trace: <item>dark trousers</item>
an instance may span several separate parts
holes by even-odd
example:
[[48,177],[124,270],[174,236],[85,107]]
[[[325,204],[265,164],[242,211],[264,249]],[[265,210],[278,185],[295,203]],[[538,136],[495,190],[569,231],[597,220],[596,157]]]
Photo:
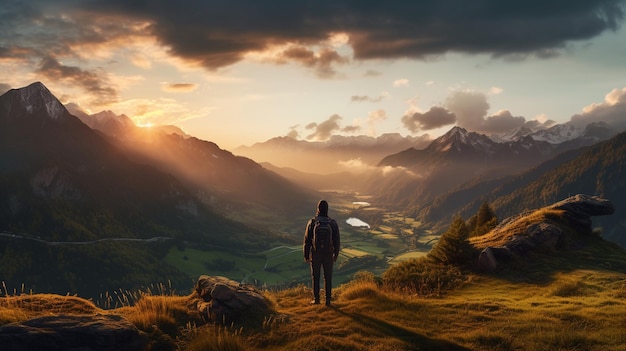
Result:
[[332,283],[333,260],[333,256],[332,252],[329,254],[319,254],[313,253],[311,261],[311,271],[313,287],[314,297],[315,301],[320,301],[320,279],[321,271],[323,268],[324,274],[324,282],[326,303],[331,301]]

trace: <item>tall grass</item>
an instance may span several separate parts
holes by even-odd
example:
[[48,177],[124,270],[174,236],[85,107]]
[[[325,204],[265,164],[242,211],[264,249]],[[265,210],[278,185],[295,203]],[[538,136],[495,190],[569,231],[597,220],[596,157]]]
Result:
[[180,345],[185,351],[240,351],[249,350],[250,348],[241,336],[242,332],[242,329],[235,329],[222,326],[207,326],[199,328],[194,326],[191,326],[185,340]]

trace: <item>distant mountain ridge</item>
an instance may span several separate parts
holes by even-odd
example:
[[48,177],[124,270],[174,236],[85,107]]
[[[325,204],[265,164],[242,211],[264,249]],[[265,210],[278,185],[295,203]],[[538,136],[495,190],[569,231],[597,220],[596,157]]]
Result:
[[615,215],[594,219],[594,226],[603,228],[603,237],[626,248],[626,238],[623,234],[626,230],[626,225],[623,219],[626,215],[626,131],[611,138],[593,145],[565,152],[523,173],[492,180],[472,183],[451,191],[427,203],[413,208],[412,214],[424,222],[434,226],[445,226],[449,220],[451,212],[467,217],[476,211],[484,201],[491,204],[500,218],[505,217],[531,209],[543,207],[547,204],[577,193],[596,195],[611,200],[615,205]]
[[295,168],[303,172],[318,174],[330,174],[348,171],[355,173],[363,172],[368,167],[374,167],[384,156],[412,147],[425,147],[431,140],[427,137],[419,137],[403,136],[398,133],[388,133],[377,137],[365,136],[348,136],[334,135],[325,141],[311,141],[299,140],[286,136],[273,138],[261,143],[257,143],[251,146],[242,146],[232,149],[234,153],[249,157],[258,162],[267,162],[279,167]]
[[496,141],[491,137],[464,129],[457,126],[435,140],[424,149],[420,150],[413,148],[408,149],[396,154],[385,157],[378,165],[383,166],[421,167],[432,166],[434,162],[440,162],[454,160],[462,162],[490,161],[494,163],[491,167],[497,167],[502,165],[519,164],[524,168],[528,164],[538,163],[556,152],[561,152],[574,147],[586,146],[607,138],[612,135],[607,126],[595,124],[584,130],[580,130],[569,124],[564,125],[556,125],[550,128],[533,132],[529,129],[518,129],[512,133],[508,134]]

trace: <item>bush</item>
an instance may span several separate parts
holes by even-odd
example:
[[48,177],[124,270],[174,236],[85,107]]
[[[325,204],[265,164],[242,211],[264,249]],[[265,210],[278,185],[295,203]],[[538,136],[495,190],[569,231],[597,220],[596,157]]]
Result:
[[457,266],[445,265],[427,257],[421,257],[409,260],[397,264],[388,269],[383,276],[383,282],[385,287],[405,293],[415,294],[423,296],[441,296],[445,291],[450,290],[460,285],[468,279]]

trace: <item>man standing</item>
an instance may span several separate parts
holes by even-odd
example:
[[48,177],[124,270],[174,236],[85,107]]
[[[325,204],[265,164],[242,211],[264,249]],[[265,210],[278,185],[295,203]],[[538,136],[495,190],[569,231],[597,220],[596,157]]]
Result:
[[336,221],[328,216],[328,203],[324,200],[320,200],[317,206],[316,217],[309,220],[306,227],[304,238],[303,250],[305,262],[310,263],[313,287],[314,299],[311,304],[320,304],[320,276],[322,268],[324,272],[324,281],[326,305],[329,306],[331,301],[332,281],[332,276],[333,264],[337,259],[340,248],[340,235],[338,226]]

